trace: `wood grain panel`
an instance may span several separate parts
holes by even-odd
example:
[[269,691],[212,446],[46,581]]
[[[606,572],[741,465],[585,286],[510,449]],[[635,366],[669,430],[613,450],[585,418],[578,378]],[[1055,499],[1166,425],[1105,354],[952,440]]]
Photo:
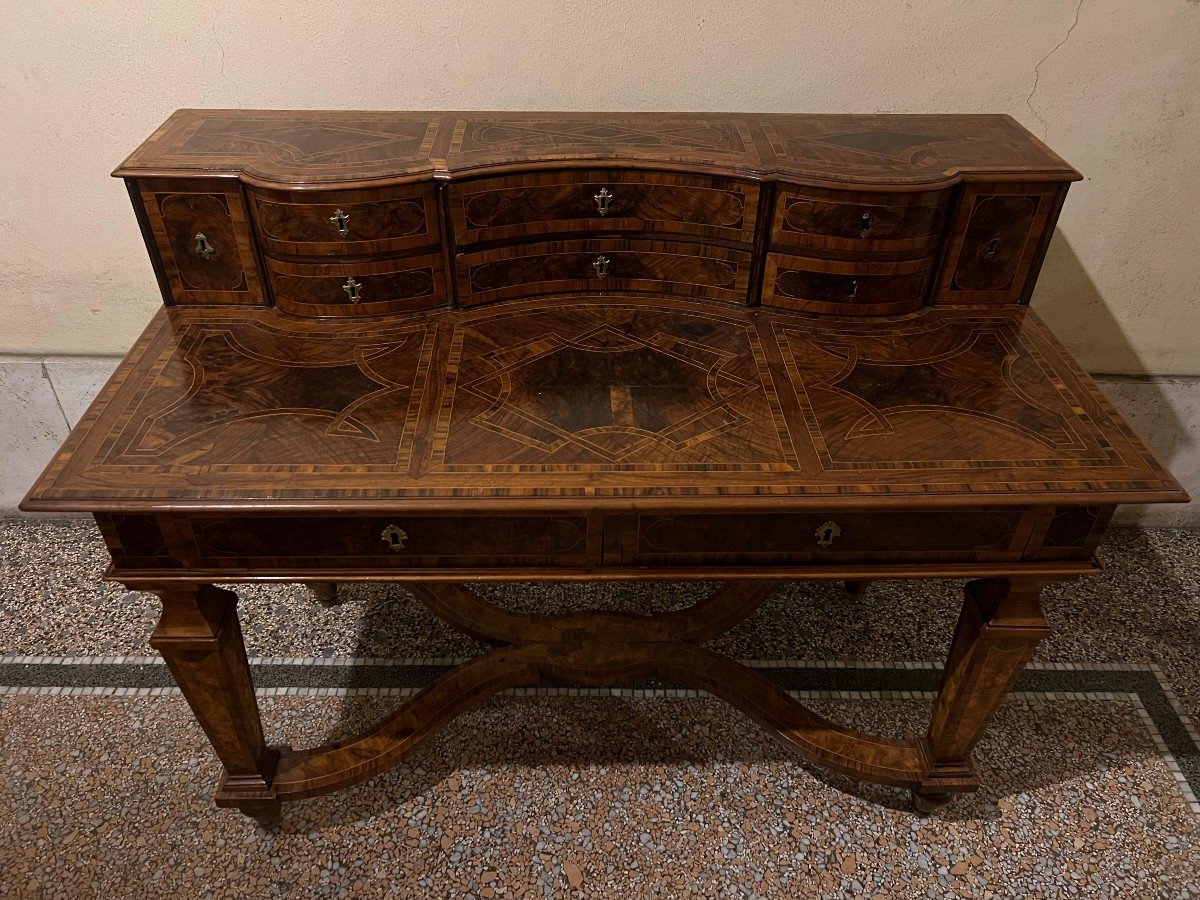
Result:
[[[462,306],[474,306],[513,298],[543,294],[578,292],[603,293],[628,291],[684,295],[744,304],[747,300],[751,254],[717,247],[654,241],[589,240],[537,243],[462,254],[457,256],[458,292]],[[606,260],[605,276],[599,276],[595,263]]]

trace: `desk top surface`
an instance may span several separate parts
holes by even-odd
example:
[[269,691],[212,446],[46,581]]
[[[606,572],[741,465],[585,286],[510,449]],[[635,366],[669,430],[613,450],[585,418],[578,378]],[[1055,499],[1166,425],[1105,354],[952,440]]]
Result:
[[190,508],[259,510],[474,509],[598,506],[606,509],[786,506],[972,505],[1178,501],[1187,498],[1033,313],[1026,309],[927,309],[902,318],[853,321],[686,300],[570,296],[377,320],[303,321],[270,310],[168,309],[160,311],[26,500],[26,509],[140,512]]
[[902,186],[944,184],[965,176],[1000,172],[1025,179],[1078,180],[1080,174],[1009,116],[993,114],[796,114],[670,112],[448,112],[229,110],[184,109],[176,112],[113,173],[125,177],[186,174],[239,176],[267,184],[300,186],[463,177],[510,169],[591,161],[630,167],[670,166],[761,178],[775,177]]

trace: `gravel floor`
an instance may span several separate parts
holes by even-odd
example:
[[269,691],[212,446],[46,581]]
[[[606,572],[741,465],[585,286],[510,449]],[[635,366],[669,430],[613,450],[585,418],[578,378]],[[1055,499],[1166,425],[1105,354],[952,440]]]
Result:
[[[220,769],[181,697],[0,695],[0,896],[33,897],[719,897],[1200,896],[1200,824],[1134,703],[1118,695],[1074,700],[1015,698],[1006,703],[976,754],[984,789],[926,820],[912,814],[899,791],[844,780],[799,765],[739,714],[713,699],[634,697],[499,697],[452,723],[397,768],[357,788],[287,807],[281,831],[267,832],[209,800]],[[1157,663],[1194,719],[1200,702],[1200,533],[1116,529],[1100,551],[1107,573],[1048,590],[1047,609],[1057,634],[1038,651],[1042,661]],[[157,614],[154,598],[100,582],[106,555],[91,522],[0,520],[0,654],[86,656],[153,655],[145,642]],[[852,599],[830,584],[790,586],[724,639],[718,648],[741,658],[909,661],[942,658],[960,601],[957,584],[889,582]],[[251,654],[267,656],[447,657],[473,654],[479,647],[440,624],[399,587],[356,586],[341,608],[322,610],[301,586],[243,588],[240,613]],[[395,698],[269,696],[260,700],[271,742],[302,746],[353,732],[395,705]],[[596,607],[650,609],[693,603],[701,585],[487,587],[504,604],[530,610]],[[828,715],[878,732],[920,726],[928,712],[927,700],[815,701]]]

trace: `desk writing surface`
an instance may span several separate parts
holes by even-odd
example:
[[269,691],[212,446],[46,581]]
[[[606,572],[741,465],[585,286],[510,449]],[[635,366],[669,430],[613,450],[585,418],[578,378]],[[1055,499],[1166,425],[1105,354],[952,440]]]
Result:
[[29,497],[29,508],[150,510],[205,504],[283,508],[545,505],[580,502],[631,508],[658,503],[728,505],[880,502],[987,503],[1182,500],[1185,496],[1031,311],[1024,309],[936,309],[885,320],[820,319],[771,310],[677,300],[594,296],[549,299],[377,320],[304,321],[269,310],[168,309],[156,317]]

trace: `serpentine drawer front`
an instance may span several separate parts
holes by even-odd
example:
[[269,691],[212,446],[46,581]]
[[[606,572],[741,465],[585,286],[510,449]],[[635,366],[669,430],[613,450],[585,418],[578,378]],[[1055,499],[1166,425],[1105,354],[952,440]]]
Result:
[[[1044,586],[1096,572],[1093,553],[1118,503],[1184,502],[1188,498],[1026,304],[1070,183],[1081,176],[1008,116],[180,110],[121,166],[165,303],[21,505],[28,511],[93,513],[113,559],[107,578],[159,595],[163,613],[151,637],[225,768],[215,801],[270,823],[284,804],[361,782],[386,769],[453,716],[500,691],[548,682],[607,687],[646,678],[708,692],[737,706],[812,764],[911,791],[920,812],[979,787],[970,754],[1048,626],[1039,603]],[[494,649],[455,667],[361,737],[303,750],[267,745],[230,583],[304,581],[322,604],[338,602],[338,581],[397,581],[447,625]],[[851,594],[885,578],[963,578],[963,603],[927,728],[900,738],[873,736],[819,716],[761,673],[711,649],[786,581],[840,579]],[[690,607],[652,614],[596,610],[533,614],[492,604],[471,581],[659,580],[717,583]]]
[[750,243],[754,240],[759,188],[753,183],[658,172],[623,172],[617,169],[548,172],[474,181],[450,187],[450,207],[459,246],[481,242],[519,239],[564,232],[655,232]]

